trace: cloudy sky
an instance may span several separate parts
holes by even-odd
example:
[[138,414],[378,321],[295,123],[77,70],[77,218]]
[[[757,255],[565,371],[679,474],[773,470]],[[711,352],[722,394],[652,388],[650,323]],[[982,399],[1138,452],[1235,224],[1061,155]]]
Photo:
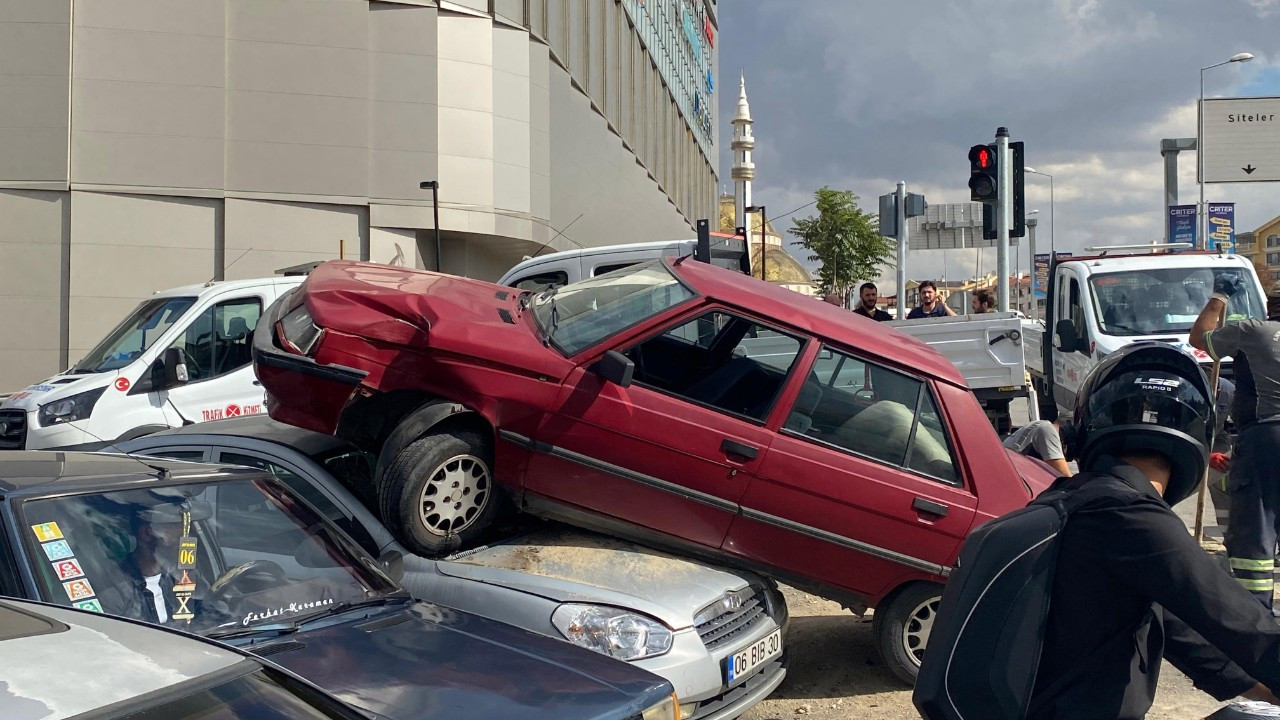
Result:
[[[855,191],[864,210],[875,212],[876,196],[892,191],[900,179],[932,204],[968,201],[968,147],[993,140],[996,126],[1008,126],[1012,139],[1026,142],[1026,165],[1054,176],[1056,249],[1079,252],[1084,246],[1146,242],[1163,238],[1163,165],[1158,149],[1161,138],[1195,137],[1199,69],[1245,51],[1255,54],[1253,62],[1226,65],[1205,72],[1205,97],[1280,95],[1280,0],[787,0],[719,0],[720,165],[722,184],[731,189],[731,120],[737,102],[739,69],[745,73],[756,138],[754,199],[775,215],[810,202],[814,190],[824,185]],[[1237,230],[1252,230],[1280,213],[1280,182],[1206,186],[1206,200],[1237,203]],[[1039,250],[1047,249],[1050,202],[1048,178],[1026,175],[1027,210],[1040,209]],[[908,255],[908,277],[942,277],[943,251],[917,251]],[[1180,203],[1196,203],[1195,153],[1183,153],[1180,162]],[[953,278],[973,271],[975,252],[948,251],[947,276]],[[994,270],[994,251],[983,252],[983,267]],[[881,282],[882,292],[893,290],[892,269]]]

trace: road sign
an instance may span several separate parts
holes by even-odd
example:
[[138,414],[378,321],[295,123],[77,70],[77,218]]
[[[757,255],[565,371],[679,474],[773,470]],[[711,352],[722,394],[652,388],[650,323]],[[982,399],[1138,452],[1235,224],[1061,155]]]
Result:
[[1260,98],[1235,98],[1207,99],[1203,101],[1202,150],[1204,154],[1203,171],[1205,182],[1212,183],[1243,182],[1280,182],[1280,97]]
[[[929,205],[922,216],[912,218],[908,221],[910,249],[915,250],[973,248],[995,246],[994,239],[983,240],[983,204],[975,202]],[[1015,238],[1012,243],[1017,244]]]

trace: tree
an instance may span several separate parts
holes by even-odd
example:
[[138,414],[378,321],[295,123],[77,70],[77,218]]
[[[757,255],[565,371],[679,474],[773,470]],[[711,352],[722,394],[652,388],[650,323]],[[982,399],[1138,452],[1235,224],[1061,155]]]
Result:
[[819,277],[819,292],[823,294],[834,292],[840,295],[847,306],[851,289],[858,283],[878,279],[882,266],[894,266],[895,242],[880,235],[876,217],[861,210],[857,205],[858,197],[852,191],[831,189],[825,186],[815,192],[817,215],[793,220],[792,234],[800,238],[802,246],[810,251],[809,260],[820,262]]

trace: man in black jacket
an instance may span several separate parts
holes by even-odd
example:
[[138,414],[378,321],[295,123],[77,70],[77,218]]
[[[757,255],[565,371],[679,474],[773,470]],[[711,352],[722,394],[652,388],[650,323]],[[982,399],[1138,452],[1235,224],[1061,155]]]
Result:
[[1203,373],[1191,357],[1163,343],[1137,343],[1108,356],[1083,382],[1076,400],[1076,452],[1082,473],[1058,485],[1068,490],[1102,481],[1115,489],[1073,513],[1064,528],[1032,706],[1031,718],[1127,720],[1145,717],[1154,697],[1162,660],[1166,657],[1202,690],[1221,700],[1239,695],[1277,703],[1274,691],[1280,690],[1280,626],[1196,544],[1170,507],[1193,493],[1204,471],[1213,434],[1214,410]]

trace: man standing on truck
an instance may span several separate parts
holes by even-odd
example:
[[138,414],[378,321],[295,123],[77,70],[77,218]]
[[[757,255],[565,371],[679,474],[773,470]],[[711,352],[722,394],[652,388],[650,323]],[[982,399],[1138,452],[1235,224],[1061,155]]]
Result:
[[878,322],[889,321],[893,317],[887,312],[877,308],[878,292],[877,286],[870,282],[864,282],[859,289],[859,305],[853,312]]
[[992,312],[995,305],[995,299],[993,293],[988,290],[983,289],[974,291],[971,298],[971,306],[972,314],[983,314]]
[[936,284],[931,281],[923,281],[919,286],[921,305],[914,308],[906,315],[907,319],[915,319],[929,317],[946,317],[956,315],[955,311],[943,302],[937,292]]
[[1280,465],[1270,457],[1280,444],[1280,293],[1273,289],[1268,298],[1266,321],[1251,319],[1218,326],[1218,320],[1230,297],[1244,288],[1244,279],[1237,274],[1225,273],[1215,278],[1213,292],[1191,329],[1189,341],[1193,346],[1206,352],[1215,360],[1231,355],[1235,374],[1235,390],[1230,414],[1238,432],[1228,480],[1230,503],[1228,526],[1224,539],[1232,571],[1239,583],[1275,614],[1273,601],[1275,560],[1277,546],[1276,513],[1280,506]]

